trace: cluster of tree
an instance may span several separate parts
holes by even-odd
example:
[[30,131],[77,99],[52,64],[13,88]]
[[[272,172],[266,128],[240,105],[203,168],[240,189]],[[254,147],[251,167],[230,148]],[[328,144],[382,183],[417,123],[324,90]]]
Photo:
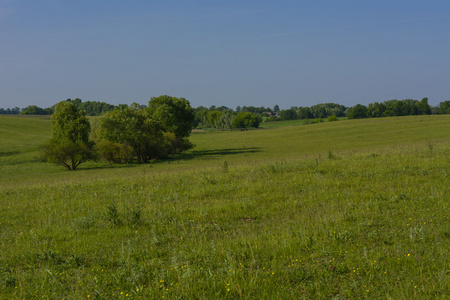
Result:
[[99,120],[96,132],[97,139],[93,141],[89,139],[91,127],[85,113],[71,100],[61,101],[55,107],[55,111],[52,117],[52,137],[49,142],[44,145],[43,157],[48,161],[64,166],[67,170],[75,170],[82,162],[102,158],[111,163],[147,162],[179,153],[193,147],[188,138],[193,127],[195,113],[189,102],[183,98],[177,98],[164,95],[150,100],[148,107],[140,107],[139,105],[117,108],[104,114]]
[[45,109],[42,108],[35,105],[30,105],[20,111],[20,114],[23,115],[49,115],[53,114],[54,110],[54,107],[45,108]]
[[430,114],[432,113],[431,108],[428,103],[428,98],[424,98],[420,101],[412,99],[397,100],[395,99],[379,103],[378,102],[370,103],[367,107],[363,105],[359,104],[350,108],[347,112],[347,116],[349,119],[368,118],[383,117],[396,116],[419,115]]
[[197,128],[218,128],[222,129],[243,128],[258,128],[261,122],[262,122],[262,118],[260,114],[241,109],[238,105],[239,111],[233,111],[232,109],[222,106],[218,108],[214,106],[207,108],[201,106],[195,109],[195,117],[194,126]]

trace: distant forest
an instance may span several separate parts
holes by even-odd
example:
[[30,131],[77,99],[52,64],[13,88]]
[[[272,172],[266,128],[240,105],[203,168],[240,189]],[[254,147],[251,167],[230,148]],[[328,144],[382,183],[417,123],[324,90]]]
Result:
[[[306,119],[312,119],[319,123],[323,119],[334,120],[345,117],[349,119],[415,115],[432,114],[450,114],[450,100],[444,101],[437,106],[433,107],[428,104],[428,99],[424,97],[421,101],[412,99],[399,100],[395,99],[382,102],[377,102],[371,103],[367,106],[359,104],[352,107],[348,107],[333,103],[324,103],[315,105],[308,107],[298,107],[294,106],[288,109],[280,109],[277,104],[273,108],[265,107],[243,106],[238,106],[234,109],[224,106],[217,107],[213,106],[208,108],[201,106],[195,108],[196,116],[194,126],[196,128],[230,128],[234,120],[239,114],[246,113],[250,113],[254,115],[263,122],[272,121]],[[113,105],[104,102],[92,101],[83,102],[80,98],[65,100],[72,102],[89,116],[100,116],[115,109],[130,107],[138,109],[146,108],[146,106],[135,103],[129,105],[125,104]],[[31,105],[25,108],[0,108],[0,114],[43,115],[51,115],[54,111],[54,106],[46,108],[42,108],[35,105]]]

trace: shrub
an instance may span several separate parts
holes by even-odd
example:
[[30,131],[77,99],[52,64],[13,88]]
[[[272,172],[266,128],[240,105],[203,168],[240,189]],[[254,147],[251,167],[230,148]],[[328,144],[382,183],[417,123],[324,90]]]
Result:
[[100,157],[110,163],[119,163],[124,164],[133,162],[133,148],[127,144],[121,143],[112,142],[105,139],[100,141],[97,145],[97,150]]
[[331,122],[332,121],[337,121],[337,119],[336,115],[331,115],[333,116],[329,116],[327,119],[327,121]]

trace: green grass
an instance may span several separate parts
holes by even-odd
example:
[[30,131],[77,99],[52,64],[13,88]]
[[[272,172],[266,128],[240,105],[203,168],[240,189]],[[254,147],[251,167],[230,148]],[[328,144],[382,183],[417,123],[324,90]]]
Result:
[[[299,126],[295,121],[280,127],[246,131],[199,133],[191,135],[196,148],[176,158],[149,165],[109,167],[99,163],[84,164],[82,170],[71,172],[36,160],[39,143],[50,134],[49,120],[0,117],[0,159],[0,298],[11,299],[176,299],[180,298],[219,299],[431,299],[446,299],[450,297],[450,214],[450,116],[411,117],[344,121]],[[7,138],[6,132],[15,132]]]

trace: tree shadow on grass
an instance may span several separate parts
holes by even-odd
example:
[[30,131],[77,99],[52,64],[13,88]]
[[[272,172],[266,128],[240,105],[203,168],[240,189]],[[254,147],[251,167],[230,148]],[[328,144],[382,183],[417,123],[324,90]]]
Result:
[[256,153],[262,151],[257,147],[251,147],[249,148],[246,147],[242,148],[235,148],[217,149],[197,151],[194,150],[192,151],[180,153],[168,159],[171,161],[184,160],[190,160],[199,158],[206,159],[210,159],[216,157],[231,155],[246,154]]
[[206,159],[213,159],[214,157],[218,157],[230,155],[247,154],[256,153],[262,151],[257,147],[244,148],[235,148],[219,149],[198,151],[192,150],[194,151],[183,152],[174,156],[168,158],[162,159],[157,160],[151,163],[141,163],[119,164],[90,163],[90,164],[80,166],[77,170],[102,169],[127,168],[132,168],[137,166],[146,165],[144,164],[150,165],[154,163],[158,163],[169,162],[169,163],[186,160],[199,159],[197,158]]

